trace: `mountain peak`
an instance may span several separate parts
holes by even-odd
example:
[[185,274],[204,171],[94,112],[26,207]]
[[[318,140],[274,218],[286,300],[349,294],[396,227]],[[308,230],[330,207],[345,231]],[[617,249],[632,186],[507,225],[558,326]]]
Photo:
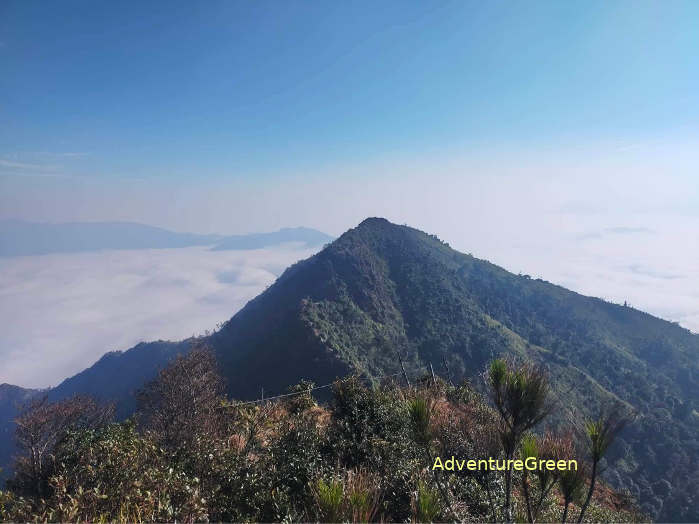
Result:
[[354,228],[349,230],[348,233],[355,231],[366,232],[364,231],[381,232],[385,232],[391,230],[405,229],[405,227],[391,222],[385,218],[381,217],[367,217]]
[[397,225],[392,223],[385,218],[381,217],[367,217],[357,226],[359,228],[374,227],[390,225]]
[[344,241],[357,242],[355,241],[368,242],[379,248],[387,245],[388,241],[396,235],[410,231],[419,231],[393,223],[386,219],[381,217],[367,217],[355,227],[350,229],[338,238],[337,246],[343,245]]

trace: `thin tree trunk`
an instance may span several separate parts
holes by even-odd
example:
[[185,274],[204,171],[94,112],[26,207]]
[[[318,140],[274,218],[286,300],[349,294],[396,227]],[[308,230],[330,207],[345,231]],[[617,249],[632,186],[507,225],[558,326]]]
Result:
[[594,491],[596,478],[597,468],[597,462],[593,461],[590,486],[587,495],[586,499],[581,509],[577,522],[579,524],[582,522],[584,515],[591,500]]
[[543,502],[550,491],[554,484],[552,481],[544,491],[543,487],[535,508],[533,517],[536,519],[541,510],[541,505],[542,507]]
[[487,475],[485,483],[489,502],[492,514],[492,522],[495,524],[497,521],[495,510],[495,506],[493,501],[492,496],[490,485],[490,479]]
[[511,507],[511,489],[512,473],[510,468],[507,468],[508,461],[512,458],[512,453],[507,452],[506,457],[505,482],[505,520],[508,524],[512,522]]
[[569,501],[565,501],[564,509],[561,520],[562,524],[565,524],[566,522],[567,515],[569,506]]
[[523,487],[523,491],[525,498],[527,513],[528,522],[533,524],[534,520],[532,513],[530,497],[528,486],[527,476],[526,471],[523,475],[522,481]]
[[37,496],[41,497],[43,493],[42,494],[41,477],[41,471],[40,452],[33,445],[31,450],[32,462],[32,472],[33,480],[35,485],[34,488],[36,492]]
[[410,388],[410,383],[406,372],[403,363],[400,353],[397,349],[396,351],[400,364],[403,375],[406,382],[407,387]]
[[[434,477],[441,495],[455,522],[461,522],[457,515],[452,506],[451,501],[445,488],[440,480],[438,473],[432,469],[431,470]],[[429,464],[431,461],[431,456],[429,448],[425,448],[425,453],[427,457],[427,463]]]

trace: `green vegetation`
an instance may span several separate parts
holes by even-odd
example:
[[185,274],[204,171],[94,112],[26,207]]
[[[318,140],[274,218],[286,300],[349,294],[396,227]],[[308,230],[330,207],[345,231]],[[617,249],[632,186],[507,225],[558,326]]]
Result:
[[[393,380],[374,388],[356,375],[335,382],[329,404],[320,407],[310,394],[308,382],[290,389],[295,394],[270,401],[250,403],[231,402],[213,392],[221,383],[212,354],[201,347],[172,363],[143,389],[136,416],[120,424],[95,417],[110,412],[86,400],[34,405],[23,413],[21,423],[35,428],[39,434],[61,434],[46,445],[40,472],[31,466],[32,447],[24,447],[8,492],[0,492],[0,521],[116,521],[120,522],[275,521],[365,522],[501,521],[506,513],[503,471],[490,472],[487,493],[477,471],[433,472],[434,457],[455,455],[467,458],[483,456],[483,443],[499,441],[503,428],[497,411],[469,386],[452,387],[440,379],[419,380],[413,387],[399,387]],[[607,489],[608,499],[592,497],[588,519],[597,522],[632,522],[643,518],[632,505]],[[548,488],[541,495],[533,484],[531,494],[537,514],[545,521],[561,508],[559,491]],[[513,491],[510,504],[517,516],[529,503],[517,489]],[[487,451],[496,459],[507,455],[504,441]],[[529,435],[522,445],[531,451],[538,445]],[[514,485],[522,481],[522,472],[514,471]],[[504,373],[513,377],[517,372],[506,366]],[[565,496],[565,513],[573,498]],[[35,482],[16,481],[31,476]]]
[[[583,473],[583,469],[577,470],[566,470],[561,472],[559,476],[559,483],[560,491],[564,501],[564,507],[561,519],[562,524],[566,523],[569,509],[571,502],[579,500],[581,498],[583,489],[585,485],[585,479]],[[580,513],[581,517],[585,515],[582,510]]]
[[374,377],[401,372],[398,355],[409,370],[430,363],[437,371],[454,382],[468,379],[484,394],[487,386],[480,374],[493,359],[515,357],[547,371],[552,400],[557,408],[544,426],[564,430],[567,421],[594,418],[609,402],[622,402],[638,419],[618,436],[619,443],[602,460],[603,477],[612,485],[637,499],[647,513],[660,520],[699,521],[699,468],[694,467],[699,453],[699,418],[695,413],[699,390],[699,335],[634,309],[583,296],[543,281],[510,273],[490,263],[454,251],[434,236],[380,219],[367,219],[316,255],[289,268],[277,282],[224,325],[210,340],[224,368],[229,395],[256,398],[261,385],[267,391],[278,391],[303,376],[322,384],[357,370]]
[[[517,369],[510,369],[502,359],[496,359],[490,364],[488,381],[492,398],[500,419],[499,433],[506,461],[512,459],[526,432],[533,428],[546,417],[550,410],[547,404],[549,387],[545,375],[539,370],[525,363]],[[505,474],[505,520],[509,523],[512,519],[511,508],[512,470],[508,469]],[[529,438],[524,444],[524,455],[535,455],[536,447]],[[531,509],[528,505],[528,520],[532,523]],[[525,480],[522,487],[528,487]],[[528,496],[525,492],[525,497],[528,502]]]
[[[699,335],[634,309],[583,296],[538,279],[512,274],[497,266],[455,251],[432,235],[380,219],[367,219],[312,257],[288,268],[275,284],[253,300],[212,335],[201,340],[215,350],[229,398],[254,399],[283,391],[303,378],[321,385],[356,372],[369,379],[361,383],[343,382],[342,392],[335,391],[329,417],[333,438],[327,441],[313,431],[299,429],[311,402],[310,394],[288,409],[300,415],[276,441],[264,441],[273,457],[293,453],[288,467],[295,481],[282,489],[271,483],[266,473],[253,474],[235,490],[268,490],[275,498],[264,503],[251,495],[249,508],[225,515],[232,521],[261,516],[274,520],[270,508],[303,491],[325,463],[324,451],[328,445],[348,470],[364,467],[381,479],[382,513],[396,519],[411,518],[405,511],[417,504],[418,487],[402,463],[424,459],[425,449],[435,450],[446,442],[435,435],[417,447],[407,404],[390,391],[365,389],[380,384],[382,376],[402,374],[402,366],[409,370],[432,368],[449,383],[471,382],[468,395],[487,394],[490,385],[483,373],[494,359],[513,360],[546,372],[552,412],[533,429],[541,455],[555,456],[567,440],[589,444],[580,454],[596,464],[588,435],[567,436],[571,421],[595,420],[608,404],[620,404],[637,419],[616,435],[616,444],[600,457],[593,475],[640,505],[645,513],[660,521],[699,522],[699,404]],[[137,402],[131,392],[153,377],[157,369],[190,344],[144,344],[122,354],[112,354],[49,393],[50,401],[82,393],[115,402],[118,418],[133,415]],[[453,485],[455,475],[426,477],[426,489],[436,491],[442,513],[451,511],[438,483],[479,515],[498,520],[491,510],[505,493],[505,479],[487,472],[474,472],[468,489]],[[562,485],[557,476],[537,473],[512,479],[513,519],[559,520],[563,511],[546,504]],[[447,424],[455,456],[489,457],[502,452],[501,433],[482,432],[468,441],[456,437],[468,431]],[[246,448],[254,450],[267,421],[258,408],[239,407],[234,423],[247,431]],[[596,479],[593,486],[585,486],[593,501],[583,514],[584,520],[601,519],[593,500],[607,495]],[[476,403],[466,404],[473,419],[484,425],[493,414]],[[568,520],[579,519],[576,503],[585,504],[573,495]],[[311,519],[311,502],[294,513]],[[347,478],[327,470],[325,481]],[[515,442],[529,431],[517,428]],[[239,467],[241,458],[225,455]],[[530,503],[519,507],[520,495]],[[221,473],[227,483],[236,477]],[[305,463],[314,463],[312,476]]]

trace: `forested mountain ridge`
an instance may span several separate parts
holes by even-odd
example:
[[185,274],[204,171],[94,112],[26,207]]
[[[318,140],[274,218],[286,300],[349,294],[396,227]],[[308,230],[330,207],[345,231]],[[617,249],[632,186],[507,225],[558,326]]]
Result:
[[513,354],[545,364],[552,377],[560,406],[572,413],[592,413],[605,398],[616,397],[639,412],[639,419],[621,438],[607,476],[617,487],[626,488],[645,503],[644,509],[660,519],[698,520],[691,478],[696,478],[697,442],[696,438],[698,385],[699,337],[683,328],[634,309],[587,297],[546,282],[512,274],[494,264],[456,252],[433,236],[380,219],[368,219],[316,255],[289,268],[274,285],[234,316],[211,340],[229,378],[230,394],[256,396],[262,388],[272,392],[302,376],[320,383],[342,375],[346,369],[359,369],[372,376],[399,371],[398,352],[406,365],[430,363],[442,372],[448,368],[454,379],[477,377],[489,360],[500,354]]
[[[232,397],[249,398],[281,392],[304,377],[323,384],[357,369],[373,377],[400,371],[399,355],[406,366],[431,364],[440,374],[456,381],[467,377],[476,383],[487,362],[497,355],[513,355],[540,363],[548,370],[559,405],[573,419],[580,412],[590,414],[609,396],[629,404],[640,416],[620,437],[609,458],[607,478],[616,487],[629,489],[647,512],[661,520],[697,521],[698,462],[697,420],[699,337],[683,328],[634,309],[583,296],[546,282],[515,274],[482,260],[455,251],[434,236],[372,217],[340,237],[316,255],[287,269],[277,282],[243,308],[205,342],[215,349]],[[105,398],[117,398],[123,412],[133,403],[133,391],[170,358],[187,348],[188,343],[162,343],[151,353],[147,344],[105,359],[52,391],[51,396],[82,392]],[[120,376],[130,378],[115,388]],[[140,358],[150,363],[142,368]]]

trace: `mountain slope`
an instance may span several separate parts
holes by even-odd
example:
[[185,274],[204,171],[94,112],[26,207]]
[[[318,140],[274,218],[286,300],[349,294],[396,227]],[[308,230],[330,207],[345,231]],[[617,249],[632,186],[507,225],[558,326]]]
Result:
[[16,450],[14,442],[15,419],[22,405],[37,395],[47,395],[50,401],[56,401],[78,395],[88,395],[105,402],[114,402],[116,415],[120,418],[124,418],[132,414],[136,406],[136,393],[142,385],[156,376],[157,372],[176,356],[189,350],[193,340],[178,342],[159,341],[139,344],[127,351],[116,351],[107,353],[89,368],[65,380],[56,387],[45,390],[26,389],[7,384],[0,384],[0,484],[5,477]]
[[116,401],[116,415],[120,418],[130,415],[135,410],[136,392],[173,358],[190,350],[194,338],[179,342],[159,341],[139,344],[125,352],[117,351],[109,352],[102,357],[91,367],[65,380],[57,386],[48,391],[49,400],[59,400],[79,394],[85,394],[104,401]]
[[408,366],[430,363],[437,369],[449,369],[455,379],[477,377],[487,361],[499,354],[515,354],[544,364],[552,376],[561,409],[591,414],[604,399],[614,397],[628,404],[642,414],[638,422],[624,434],[616,448],[608,478],[644,500],[646,510],[661,518],[696,520],[692,488],[684,489],[683,480],[696,475],[697,445],[697,418],[699,337],[678,326],[636,310],[585,297],[546,282],[512,274],[492,264],[452,250],[433,236],[380,219],[368,219],[313,257],[288,269],[276,283],[232,318],[211,340],[229,379],[230,393],[236,396],[257,396],[261,386],[267,391],[280,391],[303,376],[324,383],[352,368],[376,375],[399,371],[398,351]]
[[[243,308],[207,341],[216,351],[232,397],[251,398],[278,393],[304,377],[324,384],[355,369],[374,377],[400,371],[399,354],[408,367],[430,364],[441,374],[451,373],[453,380],[478,378],[486,363],[496,355],[511,354],[541,363],[550,373],[562,416],[569,412],[592,413],[603,400],[614,397],[637,409],[641,418],[621,436],[610,459],[606,478],[616,486],[629,489],[643,504],[645,510],[662,520],[696,521],[699,453],[697,403],[699,396],[699,335],[634,309],[583,296],[546,282],[514,275],[497,266],[453,250],[434,236],[380,219],[367,219],[312,257],[287,269],[277,282]],[[187,350],[187,341],[178,346],[168,343],[160,348],[144,345],[106,359],[58,387],[51,395],[86,392],[105,398],[118,397],[125,412],[133,401],[132,391],[179,351]],[[144,357],[152,364],[142,374],[138,363]],[[122,377],[129,385],[112,390]]]

